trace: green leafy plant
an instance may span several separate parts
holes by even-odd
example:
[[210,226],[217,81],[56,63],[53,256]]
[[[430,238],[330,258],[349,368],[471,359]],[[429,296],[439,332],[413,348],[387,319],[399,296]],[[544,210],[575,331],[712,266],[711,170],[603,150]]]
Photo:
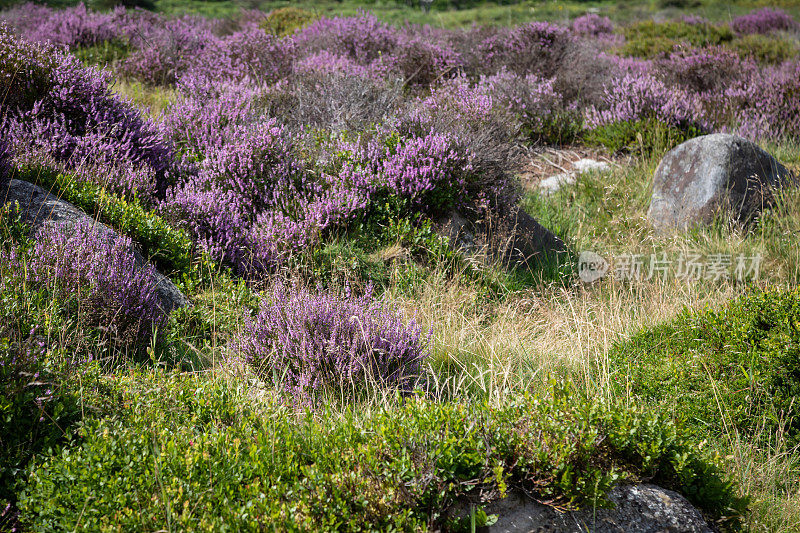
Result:
[[152,371],[134,373],[119,379],[123,408],[114,417],[85,424],[78,440],[34,465],[19,505],[31,529],[121,528],[215,530],[223,526],[230,528],[274,527],[279,529],[416,530],[444,522],[449,505],[481,488],[494,491],[516,486],[567,508],[607,505],[606,494],[616,481],[645,479],[683,493],[712,520],[723,526],[734,526],[747,502],[736,497],[734,485],[721,474],[715,458],[704,454],[665,417],[624,409],[556,387],[549,396],[522,396],[506,405],[440,403],[414,397],[365,415],[354,405],[338,417],[323,413],[298,417],[277,404],[264,404],[257,411],[248,407],[247,390],[226,379]]
[[621,391],[627,390],[656,404],[684,419],[700,434],[720,435],[727,426],[753,438],[760,432],[767,435],[784,430],[793,442],[800,440],[800,421],[796,399],[800,391],[800,291],[770,290],[740,297],[721,309],[687,310],[671,322],[641,331],[628,341],[614,346],[611,355],[621,372],[629,373],[629,379],[619,384]]

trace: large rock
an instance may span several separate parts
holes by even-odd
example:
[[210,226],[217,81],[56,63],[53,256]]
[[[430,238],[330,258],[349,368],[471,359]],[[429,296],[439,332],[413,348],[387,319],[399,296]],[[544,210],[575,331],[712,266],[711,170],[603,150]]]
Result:
[[452,246],[474,262],[497,261],[510,266],[521,268],[532,268],[546,261],[556,260],[567,252],[567,246],[563,241],[541,225],[523,210],[518,208],[503,217],[498,216],[473,222],[461,213],[454,210],[438,220],[435,227],[439,234],[448,238]]
[[[498,521],[491,526],[482,529],[491,533],[668,533],[712,533],[711,529],[698,510],[678,493],[652,485],[640,484],[636,485],[618,485],[609,492],[609,500],[615,504],[613,509],[585,509],[580,511],[560,512],[549,506],[538,503],[520,493],[514,493],[503,499],[484,505],[483,509],[489,515],[498,515]],[[461,504],[455,513],[457,517],[467,515],[467,509]]]
[[[13,179],[7,187],[0,189],[0,199],[3,203],[18,202],[21,208],[23,220],[35,231],[44,224],[70,225],[90,217],[70,203],[60,199],[36,185],[24,181]],[[188,305],[188,301],[178,288],[165,276],[154,270],[156,288],[162,309],[168,312],[175,308],[182,307]],[[114,230],[101,223],[93,221],[98,230],[106,235],[111,239],[116,239],[120,237]],[[138,268],[144,267],[148,262],[134,247],[133,252]]]
[[685,229],[693,225],[708,223],[722,210],[727,210],[734,219],[745,223],[773,200],[773,192],[794,178],[787,169],[767,153],[754,144],[742,138],[727,134],[712,134],[691,139],[668,152],[661,161],[654,175],[652,202],[647,216],[658,230]]

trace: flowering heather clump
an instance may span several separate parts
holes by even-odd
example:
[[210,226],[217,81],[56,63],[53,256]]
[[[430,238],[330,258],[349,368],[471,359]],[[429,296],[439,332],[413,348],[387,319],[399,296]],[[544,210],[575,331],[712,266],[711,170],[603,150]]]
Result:
[[297,205],[307,196],[302,168],[294,157],[294,149],[284,128],[278,127],[274,119],[261,123],[241,126],[233,130],[229,139],[204,153],[205,157],[198,165],[198,172],[177,185],[168,195],[160,209],[177,224],[186,227],[213,257],[233,263],[243,269],[252,259],[254,244],[250,237],[254,221],[265,211],[276,211],[297,218],[302,208]]
[[173,84],[193,66],[199,63],[206,49],[216,43],[217,39],[208,26],[198,24],[191,16],[168,20],[161,26],[153,27],[149,34],[142,37],[143,44],[128,56],[120,67],[123,74],[137,78],[146,83],[153,85],[164,85]]
[[550,77],[555,73],[570,43],[572,36],[567,28],[546,22],[534,22],[502,31],[481,43],[479,50],[483,60],[485,72],[489,74],[505,69],[524,75],[530,73],[534,73],[544,77]]
[[731,22],[731,27],[738,35],[753,34],[764,34],[776,31],[791,30],[797,28],[798,24],[790,15],[779,9],[767,7],[736,18]]
[[602,17],[596,14],[590,13],[573,19],[570,27],[572,32],[578,35],[594,37],[613,33],[614,29],[614,25],[608,17]]
[[120,6],[107,13],[88,10],[82,2],[76,6],[60,10],[50,10],[43,22],[37,25],[34,31],[25,36],[31,40],[45,42],[72,48],[94,45],[117,39],[127,41],[133,31],[132,21],[128,17],[124,8]]
[[479,85],[491,96],[495,104],[517,116],[527,136],[535,140],[547,139],[549,130],[554,127],[554,121],[563,119],[563,107],[561,95],[556,92],[553,79],[543,79],[532,73],[524,77],[504,71],[493,76],[482,78]]
[[368,65],[377,59],[383,54],[391,51],[397,44],[400,37],[398,31],[390,26],[377,20],[376,16],[369,14],[363,14],[356,17],[339,17],[320,19],[295,34],[293,38],[298,47],[308,54],[312,54],[326,51],[330,53],[347,57],[362,65]]
[[398,77],[408,85],[421,86],[425,87],[437,80],[453,72],[461,64],[459,55],[448,44],[436,43],[415,34],[409,33],[401,38],[392,53],[383,54],[375,63],[377,73],[385,78]]
[[[49,47],[40,47],[21,41],[6,33],[0,32],[0,57],[11,57],[2,72],[5,84],[13,94],[21,95],[4,108],[3,125],[10,137],[15,152],[37,151],[45,153],[73,167],[96,166],[148,167],[157,177],[157,186],[163,190],[166,175],[172,163],[172,154],[155,125],[142,117],[142,113],[109,90],[110,74],[82,66],[75,57]],[[126,190],[131,180],[125,180],[110,187],[132,193],[136,191]],[[152,191],[141,191],[143,197]]]
[[13,249],[0,255],[0,261],[11,266],[11,270],[25,276],[21,282],[53,292],[54,297],[63,301],[71,316],[75,316],[87,326],[103,328],[121,346],[134,348],[145,344],[155,328],[161,325],[165,318],[155,288],[154,268],[150,265],[140,266],[131,248],[131,241],[126,237],[113,238],[87,219],[70,225],[45,225],[36,233],[36,242],[30,251]]
[[728,90],[725,95],[732,103],[732,107],[737,110],[738,132],[746,137],[757,139],[788,137],[796,139],[800,138],[800,75],[800,62],[794,61],[779,66],[763,69],[756,82],[744,83],[738,87]]
[[753,73],[756,67],[751,61],[742,60],[735,52],[723,47],[711,47],[700,49],[690,49],[684,52],[673,52],[666,58],[655,61],[656,69],[667,83],[678,85],[696,92],[717,91],[722,92],[739,80],[745,79]]
[[329,386],[375,382],[383,386],[409,388],[419,374],[420,364],[429,355],[428,340],[414,321],[406,324],[394,310],[374,298],[370,286],[363,297],[356,297],[346,290],[343,296],[330,292],[310,291],[295,287],[278,286],[262,298],[259,311],[255,318],[246,320],[244,328],[233,343],[237,353],[263,377],[283,386],[298,399],[306,401],[311,393]]
[[161,125],[162,133],[184,157],[193,161],[202,160],[205,154],[222,147],[236,138],[237,128],[256,120],[257,110],[256,101],[261,92],[260,87],[250,84],[216,81],[203,76],[187,75],[181,79],[178,85],[180,95],[177,101],[167,109]]
[[621,122],[635,122],[641,120],[656,119],[663,123],[677,128],[696,127],[708,129],[701,111],[701,102],[698,95],[680,88],[670,87],[651,75],[628,75],[613,81],[606,91],[604,108],[600,109],[593,107],[588,110],[586,120],[591,128]]
[[294,67],[295,72],[300,74],[309,73],[340,74],[348,76],[368,78],[375,75],[375,71],[367,66],[361,65],[354,60],[347,56],[334,54],[325,50],[322,50],[297,61]]

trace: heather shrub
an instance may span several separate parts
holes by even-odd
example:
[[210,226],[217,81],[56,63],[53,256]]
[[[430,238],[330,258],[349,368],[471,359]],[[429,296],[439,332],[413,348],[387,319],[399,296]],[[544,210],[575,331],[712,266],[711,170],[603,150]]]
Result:
[[491,97],[494,105],[506,109],[518,118],[522,135],[530,141],[535,143],[558,144],[570,142],[580,130],[581,124],[578,114],[567,109],[564,105],[562,97],[554,88],[555,79],[542,79],[532,73],[524,77],[504,71],[493,76],[482,78],[480,83]]
[[25,284],[29,291],[44,291],[51,299],[60,302],[60,312],[78,322],[76,326],[94,329],[104,340],[111,341],[117,349],[134,351],[146,344],[155,330],[163,323],[165,317],[156,293],[152,266],[140,264],[134,255],[130,239],[123,237],[115,239],[87,220],[69,225],[45,225],[36,233],[35,244],[6,252],[0,259],[13,274],[16,283]]
[[174,85],[180,77],[194,66],[204,64],[204,56],[207,48],[215,49],[219,46],[217,37],[213,33],[209,23],[203,24],[191,17],[185,16],[181,18],[167,19],[161,24],[152,26],[149,31],[140,37],[141,43],[120,65],[119,69],[122,74],[133,77],[145,83],[153,85]]
[[133,19],[129,17],[123,8],[115,9],[108,13],[90,10],[81,2],[77,6],[64,9],[38,9],[31,4],[27,4],[14,9],[22,13],[9,13],[10,25],[28,40],[65,46],[71,49],[92,46],[111,41],[127,42],[133,29]]
[[235,139],[237,129],[256,121],[259,115],[258,102],[261,92],[260,88],[245,84],[214,80],[201,76],[185,76],[179,83],[180,96],[165,112],[161,127],[163,134],[174,145],[176,150],[187,163],[200,161],[205,158],[205,154],[218,149]]
[[307,54],[318,53],[324,51],[334,54],[348,57],[359,64],[367,65],[379,58],[382,54],[391,52],[397,44],[400,37],[397,29],[379,21],[374,15],[364,13],[355,17],[345,17],[323,18],[313,23],[296,33],[293,38],[298,47]]
[[800,138],[800,76],[800,62],[794,61],[779,66],[766,68],[761,72],[757,82],[752,82],[734,90],[729,91],[728,94],[733,106],[739,105],[741,110],[737,115],[739,131],[751,138],[778,138],[783,137]]
[[755,34],[765,34],[777,31],[784,31],[796,29],[798,25],[791,16],[780,9],[766,7],[764,8],[733,19],[730,25],[734,32],[740,35]]
[[[169,194],[161,209],[172,223],[188,230],[212,257],[242,266],[253,260],[254,244],[250,235],[254,222],[267,211],[275,211],[286,217],[304,218],[298,216],[308,192],[302,171],[294,156],[294,149],[284,128],[277,126],[274,120],[241,127],[233,133],[229,142],[205,153],[205,159],[200,163],[198,172],[185,177]],[[264,243],[271,247],[283,245],[283,240]],[[263,260],[268,262],[273,258],[266,256]]]
[[622,75],[627,70],[631,70],[625,66],[635,61],[605,54],[597,47],[586,41],[579,41],[569,48],[563,59],[561,64],[553,79],[553,88],[556,93],[560,94],[565,105],[583,108],[602,104],[606,87],[614,78]]
[[259,25],[263,29],[268,32],[279,37],[288,36],[304,28],[319,18],[316,15],[306,10],[291,6],[273,9]]
[[[85,68],[72,56],[48,47],[37,47],[3,33],[0,37],[0,53],[12,59],[3,65],[14,65],[14,71],[6,73],[7,89],[22,97],[15,98],[5,109],[4,126],[16,153],[43,153],[73,167],[85,165],[106,167],[118,164],[141,175],[130,180],[130,173],[120,172],[124,179],[113,185],[132,194],[131,186],[151,172],[154,190],[163,191],[172,159],[171,151],[155,125],[143,117],[139,111],[109,90],[110,74],[91,68]],[[153,191],[143,191],[144,196]]]
[[413,103],[409,114],[401,119],[401,131],[412,136],[421,136],[431,132],[445,135],[459,144],[464,152],[469,154],[472,178],[466,182],[467,192],[463,204],[487,201],[501,210],[515,205],[518,193],[516,182],[507,174],[515,155],[513,143],[522,126],[507,110],[495,105],[493,98],[485,86],[471,84],[466,78],[459,77],[433,89],[432,94]]
[[270,84],[286,77],[292,72],[295,59],[295,48],[292,39],[280,39],[264,31],[254,24],[249,24],[242,29],[222,38],[216,38],[207,43],[193,60],[186,70],[195,76],[203,77],[218,82],[224,80],[240,83],[246,80],[254,84]]
[[460,66],[460,58],[448,44],[433,42],[409,31],[409,34],[400,37],[397,45],[391,53],[382,54],[375,64],[376,73],[385,78],[391,78],[396,77],[403,81],[406,86],[419,86],[426,87],[446,76],[453,75],[456,68]]
[[482,72],[489,74],[505,69],[523,75],[531,73],[544,77],[550,77],[554,75],[562,61],[571,43],[572,38],[569,29],[546,22],[533,22],[513,28],[500,30],[497,34],[488,38],[479,45],[479,51],[482,61]]
[[600,108],[589,108],[586,118],[587,125],[592,128],[619,122],[634,122],[653,118],[669,126],[683,130],[693,129],[704,130],[709,127],[702,113],[701,101],[696,94],[679,87],[670,87],[652,75],[627,75],[614,81],[606,90],[604,106]]
[[753,74],[756,67],[750,62],[741,59],[738,54],[722,47],[712,47],[701,49],[690,49],[686,51],[674,52],[668,56],[657,60],[654,65],[655,70],[667,84],[674,84],[695,92],[708,92],[712,91],[723,92],[740,80],[746,79]]
[[428,356],[428,340],[413,320],[406,325],[398,313],[374,298],[371,287],[359,298],[346,289],[342,296],[333,292],[311,291],[296,287],[278,286],[262,298],[258,314],[246,320],[242,331],[234,341],[235,351],[264,378],[284,388],[298,399],[306,400],[312,392],[338,385],[359,385],[367,381],[389,387],[410,388],[418,376],[421,362]]
[[20,39],[10,32],[6,26],[0,24],[0,91],[3,95],[1,119],[6,119],[11,109],[29,109],[45,94],[50,90],[53,84],[52,74],[57,65],[57,57],[52,54],[50,48],[44,45],[31,43]]
[[331,68],[342,64],[336,56],[336,62],[328,63],[328,54],[309,57],[319,59],[313,67],[306,61],[297,65],[297,72],[291,78],[267,91],[263,100],[267,114],[275,117],[294,130],[301,130],[307,127],[335,131],[361,131],[375,124],[390,122],[402,105],[402,85],[375,79],[370,72],[350,69],[353,65],[348,61],[342,71],[335,72]]
[[630,380],[620,385],[639,397],[660,405],[684,419],[700,434],[718,435],[731,430],[728,425],[750,438],[758,434],[772,436],[782,429],[793,443],[800,437],[800,420],[798,416],[797,395],[800,390],[800,356],[799,352],[800,294],[797,290],[774,289],[742,296],[720,309],[687,310],[671,321],[642,331],[612,349],[611,356],[619,368],[630,375]]
[[580,36],[597,37],[603,35],[614,33],[614,25],[608,17],[603,17],[593,13],[589,13],[578,17],[573,20],[570,25],[572,32]]

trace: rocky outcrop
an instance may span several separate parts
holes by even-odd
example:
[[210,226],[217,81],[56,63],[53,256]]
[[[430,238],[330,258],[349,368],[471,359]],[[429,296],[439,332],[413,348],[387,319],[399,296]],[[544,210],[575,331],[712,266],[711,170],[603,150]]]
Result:
[[654,175],[652,202],[648,212],[648,217],[657,230],[684,229],[697,224],[709,223],[724,209],[736,220],[746,222],[774,200],[774,192],[793,178],[790,172],[770,155],[751,142],[737,136],[726,134],[712,134],[691,139],[668,152],[661,161]]
[[434,227],[438,233],[447,238],[453,247],[473,262],[498,261],[502,264],[518,268],[532,268],[546,261],[556,260],[568,251],[565,243],[520,208],[516,208],[504,217],[485,217],[477,221],[472,221],[461,213],[454,210],[438,220]]
[[[60,199],[36,185],[24,181],[13,179],[7,186],[0,190],[0,201],[4,203],[17,202],[20,206],[23,220],[31,226],[33,231],[45,224],[58,224],[69,225],[90,217],[70,203]],[[156,288],[162,309],[168,312],[175,308],[186,306],[189,302],[177,287],[164,275],[155,271]],[[99,231],[105,234],[112,240],[121,237],[115,231],[102,223],[93,221]],[[134,255],[139,269],[147,264],[147,260],[134,248]]]
[[[578,511],[560,512],[549,506],[541,504],[519,493],[511,494],[505,498],[482,506],[487,515],[497,515],[497,521],[492,525],[480,529],[485,532],[496,533],[699,533],[712,533],[711,529],[698,510],[678,493],[652,485],[616,485],[609,493],[609,499],[615,506],[610,509],[586,509]],[[468,510],[462,504],[455,515],[465,517]]]

